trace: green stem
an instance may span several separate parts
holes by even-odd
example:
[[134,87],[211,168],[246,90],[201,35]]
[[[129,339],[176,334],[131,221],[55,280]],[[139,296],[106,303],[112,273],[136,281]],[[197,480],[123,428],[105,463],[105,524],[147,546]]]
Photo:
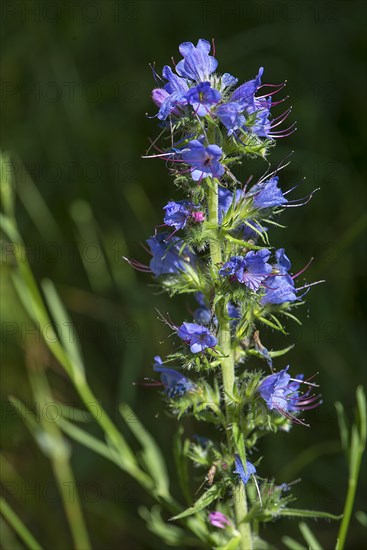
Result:
[[[359,473],[364,449],[356,440],[355,446],[356,444],[357,449],[355,457],[351,456],[352,465],[351,465],[348,483],[348,490],[343,512],[343,518],[339,530],[337,539],[336,550],[343,550],[348,532],[350,521],[353,509],[356,492]],[[354,438],[358,438],[357,433]],[[353,440],[352,442],[352,449],[353,447]]]
[[[218,303],[216,310],[219,326],[218,339],[218,343],[224,356],[220,359],[222,372],[224,396],[226,407],[226,414],[228,426],[232,425],[232,419],[233,411],[230,403],[228,397],[233,395],[235,377],[234,368],[234,360],[231,345],[231,340],[230,325],[227,313],[224,309],[223,303]],[[211,180],[209,187],[208,202],[209,223],[214,227],[215,238],[210,239],[210,252],[212,268],[215,270],[222,261],[222,254],[221,245],[218,235],[218,184],[216,180]],[[252,550],[251,527],[249,523],[243,523],[243,519],[247,514],[247,502],[245,488],[240,484],[235,488],[234,495],[234,502],[238,527],[241,534],[241,550]],[[227,430],[229,447],[233,452],[233,439]]]

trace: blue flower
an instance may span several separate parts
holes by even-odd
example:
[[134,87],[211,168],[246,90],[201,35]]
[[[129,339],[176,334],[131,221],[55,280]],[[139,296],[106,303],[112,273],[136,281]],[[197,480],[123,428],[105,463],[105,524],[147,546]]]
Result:
[[267,278],[264,285],[265,287],[265,295],[261,298],[260,303],[262,306],[271,305],[278,305],[289,302],[293,302],[297,300],[296,290],[294,284],[292,277],[288,275],[275,275]]
[[288,386],[291,377],[287,372],[290,367],[287,367],[279,372],[266,377],[260,385],[258,391],[270,410],[274,409],[287,411],[288,407],[288,401],[287,396],[289,395]]
[[152,258],[149,265],[151,270],[155,276],[159,276],[163,274],[171,274],[178,273],[185,270],[189,264],[194,265],[197,257],[185,246],[183,250],[181,250],[183,244],[182,240],[176,237],[172,237],[168,240],[164,240],[168,237],[166,233],[162,233],[151,237],[146,241],[150,248],[152,254]]
[[223,125],[227,128],[228,132],[228,136],[230,136],[237,130],[243,127],[246,122],[246,118],[242,115],[243,109],[241,104],[237,102],[229,102],[219,106],[216,110],[216,113]]
[[162,360],[160,356],[155,356],[154,358],[155,362],[153,366],[153,370],[160,373],[161,381],[165,389],[166,394],[169,398],[182,397],[186,392],[191,390],[194,388],[194,384],[181,373],[173,369],[164,367]]
[[[267,98],[255,98],[254,104],[254,108],[252,113],[256,113],[255,121],[253,125],[247,127],[246,129],[260,137],[270,138],[272,134],[270,134],[272,126],[270,119],[269,121],[271,104],[271,97]],[[250,110],[248,114],[251,114]]]
[[291,267],[291,263],[285,252],[283,247],[275,252],[277,263],[275,267],[279,274],[272,275],[266,279],[266,281],[264,285],[266,290],[264,296],[260,299],[260,304],[264,306],[269,304],[278,305],[288,302],[293,302],[297,300],[296,290],[293,279],[288,273]]
[[200,82],[198,85],[190,89],[185,95],[186,100],[193,108],[196,114],[200,116],[204,116],[208,114],[212,106],[218,103],[221,99],[221,93],[211,87],[210,82]]
[[275,255],[277,262],[277,266],[276,264],[277,269],[280,274],[288,274],[288,273],[291,268],[291,263],[288,257],[285,253],[285,248],[281,248],[276,250]]
[[173,73],[172,69],[168,66],[164,66],[162,73],[163,77],[168,81],[165,85],[163,89],[160,88],[153,90],[152,95],[153,100],[160,108],[157,116],[161,120],[165,120],[169,114],[173,113],[177,115],[181,115],[178,107],[187,105],[187,100],[185,95],[189,88],[189,87],[185,79],[180,77]]
[[199,181],[204,177],[220,178],[224,173],[224,168],[222,164],[220,164],[219,160],[222,156],[222,149],[218,146],[213,144],[206,147],[198,140],[192,140],[182,151],[182,159],[193,168],[191,170],[191,175],[194,181]]
[[288,202],[278,185],[279,178],[275,176],[266,181],[260,182],[253,186],[247,194],[248,197],[253,197],[253,203],[256,208],[260,209],[273,207],[280,206]]
[[198,42],[196,47],[190,42],[184,42],[179,46],[179,50],[184,59],[178,62],[176,66],[176,72],[181,76],[199,82],[208,81],[211,74],[216,70],[218,63],[216,59],[209,55],[211,49],[211,45],[207,40],[201,39]]
[[250,476],[255,474],[256,473],[256,469],[254,465],[250,462],[246,460],[246,472],[240,457],[237,453],[235,456],[235,465],[236,467],[233,473],[235,473],[239,475],[244,485],[245,485],[249,482]]
[[303,380],[303,374],[297,375],[296,379],[292,379],[288,372],[289,366],[288,366],[278,373],[274,373],[263,380],[258,389],[260,395],[264,400],[270,410],[275,410],[288,417],[293,418],[292,413],[314,408],[320,404],[320,395],[311,395],[309,390],[302,395],[299,390],[301,384]]
[[240,103],[242,107],[242,110],[246,109],[251,111],[255,109],[255,94],[261,84],[261,79],[264,69],[261,67],[259,70],[258,74],[254,79],[247,82],[238,87],[232,94],[230,100],[231,101]]
[[217,341],[216,337],[212,335],[206,327],[194,323],[190,323],[184,322],[178,329],[177,334],[181,339],[190,345],[190,349],[192,353],[198,353],[203,351],[208,348],[212,348],[217,345]]
[[166,65],[163,69],[162,73],[164,80],[165,78],[168,82],[164,85],[164,89],[170,94],[177,92],[183,95],[189,90],[189,86],[185,78],[181,78],[174,73],[170,67]]
[[221,91],[223,91],[229,88],[234,86],[238,83],[238,79],[230,74],[228,73],[224,73],[221,77],[220,87]]
[[182,200],[177,202],[173,201],[168,202],[166,206],[163,208],[165,211],[164,222],[166,225],[173,226],[177,230],[184,228],[186,225],[187,221],[190,217],[193,210],[194,206],[191,202],[186,200]]
[[248,252],[244,257],[240,256],[234,256],[227,262],[223,266],[219,271],[220,276],[235,276],[238,281],[245,284],[249,288],[255,292],[260,286],[262,282],[269,274],[272,270],[272,266],[266,262],[270,256],[270,251],[266,249],[263,249],[255,252],[253,251]]

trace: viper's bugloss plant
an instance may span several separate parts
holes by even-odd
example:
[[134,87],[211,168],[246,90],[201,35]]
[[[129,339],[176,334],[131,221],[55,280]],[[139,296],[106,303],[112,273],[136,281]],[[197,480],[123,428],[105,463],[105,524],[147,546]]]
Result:
[[[170,415],[176,418],[179,427],[174,441],[175,475],[182,491],[182,498],[172,496],[166,461],[158,444],[142,425],[129,405],[121,403],[119,409],[125,428],[130,429],[140,447],[140,453],[133,448],[88,385],[88,373],[78,340],[68,338],[58,328],[72,324],[53,283],[44,279],[39,286],[30,267],[16,219],[15,179],[8,155],[0,155],[1,230],[15,251],[9,266],[15,290],[29,318],[42,333],[33,354],[27,353],[28,374],[35,403],[46,405],[51,401],[61,415],[46,418],[11,396],[10,401],[28,427],[40,451],[51,461],[75,550],[92,548],[71,466],[69,438],[114,464],[143,488],[157,504],[138,509],[150,530],[168,546],[244,550],[275,548],[263,540],[261,524],[285,517],[341,519],[327,512],[292,508],[291,482],[287,484],[268,475],[261,461],[261,438],[270,433],[307,429],[309,411],[322,403],[314,371],[303,365],[288,366],[283,357],[291,347],[273,351],[267,342],[269,329],[285,333],[282,320],[297,321],[294,310],[302,304],[312,283],[296,282],[307,266],[294,273],[285,249],[271,246],[271,230],[283,209],[306,204],[314,194],[292,199],[279,175],[286,161],[253,182],[250,174],[240,178],[237,167],[248,159],[266,160],[276,141],[294,131],[294,125],[281,129],[291,110],[275,113],[283,98],[273,101],[285,85],[262,84],[264,70],[260,68],[255,78],[240,85],[235,77],[217,72],[218,64],[210,42],[200,39],[196,46],[189,42],[179,45],[182,58],[173,69],[165,65],[161,77],[152,69],[158,85],[152,92],[162,143],[154,142],[145,156],[165,161],[175,187],[161,217],[144,247],[148,257],[144,262],[125,258],[135,268],[154,277],[155,284],[172,295],[186,294],[188,307],[179,319],[158,314],[170,331],[176,351],[164,358],[156,354],[152,363],[152,379],[145,385],[159,388]],[[362,387],[357,388],[357,416],[349,430],[342,405],[336,403],[342,442],[349,469],[348,489],[335,550],[344,550],[367,435],[366,404]],[[55,363],[74,387],[86,411],[63,405],[53,394],[46,367]],[[27,548],[42,548],[9,503],[1,497],[0,512]],[[298,525],[308,548],[323,548],[303,521]],[[192,418],[198,436],[184,437],[183,417]],[[101,435],[77,424],[85,421],[85,415],[98,425]],[[306,548],[285,534],[281,541],[289,549]],[[189,460],[199,480],[195,495],[190,480]],[[45,363],[46,350],[53,356],[53,362]],[[75,490],[73,500],[67,492],[70,484]]]
[[[267,350],[265,327],[284,332],[282,317],[296,319],[292,310],[300,304],[312,283],[296,286],[296,276],[291,271],[291,263],[283,248],[275,250],[271,245],[270,230],[285,207],[304,205],[311,199],[313,191],[305,198],[291,200],[278,174],[284,166],[267,170],[259,180],[252,183],[251,173],[239,181],[235,168],[251,158],[267,159],[276,139],[285,137],[295,130],[295,123],[281,129],[292,108],[273,114],[285,98],[275,99],[286,83],[275,85],[262,82],[264,69],[260,68],[254,79],[238,86],[238,79],[227,73],[218,73],[213,44],[200,38],[196,46],[188,41],[178,46],[182,59],[173,67],[164,66],[161,77],[152,66],[157,86],[151,95],[159,109],[156,115],[161,132],[144,157],[163,160],[181,196],[173,189],[171,200],[163,208],[163,226],[159,220],[153,236],[147,240],[151,256],[149,268],[134,260],[125,258],[135,268],[153,273],[156,284],[171,295],[186,294],[192,315],[185,314],[177,327],[169,318],[159,317],[174,333],[176,350],[165,359],[155,357],[154,370],[160,373],[168,408],[179,420],[184,416],[193,417],[204,425],[199,429],[205,433],[205,423],[215,424],[217,437],[200,444],[196,441],[186,442],[185,451],[195,467],[202,470],[207,486],[195,504],[173,519],[194,515],[214,528],[213,540],[222,547],[238,539],[231,548],[251,549],[258,542],[252,527],[282,514],[293,497],[275,488],[276,500],[267,498],[271,481],[262,467],[259,440],[268,433],[287,431],[295,424],[307,426],[304,412],[321,404],[314,373],[293,375],[293,369],[282,360],[283,350]],[[254,355],[264,360],[263,369],[251,364]],[[252,483],[257,487],[255,494],[249,487]]]

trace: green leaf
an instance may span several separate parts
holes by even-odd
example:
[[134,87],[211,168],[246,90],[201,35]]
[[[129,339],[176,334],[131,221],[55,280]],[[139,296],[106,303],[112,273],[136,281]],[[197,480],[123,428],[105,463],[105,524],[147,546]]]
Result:
[[240,457],[246,471],[246,458],[244,440],[244,436],[242,431],[237,423],[233,423],[232,431],[236,450]]
[[349,449],[349,433],[347,420],[345,414],[344,407],[341,402],[336,402],[335,405],[339,427],[340,435],[341,442],[343,451],[348,455]]
[[88,423],[92,422],[94,419],[90,412],[57,401],[53,401],[55,405],[60,411],[62,417],[73,422]]
[[29,549],[32,550],[42,550],[41,546],[35,539],[23,522],[5,500],[2,497],[0,500],[0,510],[2,514],[7,521]]
[[170,521],[181,519],[197,513],[209,506],[214,500],[218,499],[221,493],[221,488],[219,484],[215,484],[207,490],[195,503],[193,506],[187,509],[183,512],[177,515],[170,519]]
[[9,400],[12,405],[16,410],[31,432],[31,433],[36,434],[37,430],[39,430],[39,425],[37,421],[34,413],[19,400],[13,396],[9,396]]
[[14,186],[13,182],[14,178],[14,172],[12,164],[9,155],[3,152],[0,156],[0,192],[1,202],[3,206],[5,213],[11,217],[15,216],[14,215]]
[[[294,344],[282,349],[268,352],[270,357],[273,358],[279,357],[289,352],[290,350],[294,348]],[[263,358],[264,356],[258,350],[251,348],[245,351],[249,355],[255,356],[259,358]]]
[[363,527],[367,528],[367,513],[361,510],[357,510],[359,511],[356,511],[355,516],[357,520]]
[[311,530],[307,525],[306,523],[302,522],[300,523],[299,524],[299,528],[309,548],[313,550],[323,550],[322,546],[320,544],[315,537]]
[[274,329],[283,333],[284,334],[286,334],[285,329],[281,326],[278,325],[280,324],[275,324],[264,317],[262,316],[258,316],[259,321],[260,321],[264,324]]
[[42,286],[46,299],[48,305],[54,320],[59,329],[59,337],[64,349],[68,355],[72,364],[75,375],[79,375],[84,379],[85,376],[83,362],[81,354],[79,342],[77,338],[76,332],[73,327],[70,319],[58,295],[54,285],[51,280],[46,279],[42,282]]
[[189,488],[189,478],[188,465],[187,454],[189,450],[190,440],[186,439],[182,442],[183,431],[184,433],[183,426],[180,426],[176,435],[174,439],[174,444],[173,449],[176,469],[181,490],[188,504],[191,502],[191,496]]
[[299,543],[294,539],[288,536],[285,536],[281,538],[283,544],[290,550],[307,550],[307,548],[301,544]]
[[233,243],[252,250],[261,250],[263,247],[256,245],[253,244],[246,241],[245,241],[235,238],[228,234],[226,234],[225,238],[229,241]]
[[63,418],[58,420],[59,427],[64,431],[64,433],[82,445],[88,448],[97,454],[106,458],[121,467],[121,460],[118,455],[113,449],[84,430],[65,419]]
[[321,518],[339,521],[343,515],[334,515],[327,512],[299,509],[285,508],[281,510],[276,514],[283,517],[296,517],[313,518],[313,519],[317,518]]
[[30,432],[39,448],[45,456],[52,459],[52,457],[68,457],[70,454],[70,450],[66,442],[62,441],[50,433],[46,432],[38,421],[36,415],[18,399],[9,396],[9,400],[20,416]]
[[359,418],[360,438],[361,445],[363,448],[366,444],[367,434],[367,420],[366,401],[366,397],[362,386],[358,386],[356,392],[357,406]]
[[139,515],[144,519],[147,524],[150,531],[152,532],[169,546],[185,547],[187,546],[198,547],[198,542],[197,538],[188,536],[186,531],[178,526],[167,523],[162,518],[161,513],[161,509],[158,505],[154,505],[151,510],[145,507],[139,507]]
[[165,498],[169,498],[170,494],[169,489],[169,480],[164,458],[156,442],[139,421],[130,407],[126,404],[121,404],[119,410],[127,425],[138,441],[139,441],[143,448],[142,456],[146,470],[154,481],[157,494]]

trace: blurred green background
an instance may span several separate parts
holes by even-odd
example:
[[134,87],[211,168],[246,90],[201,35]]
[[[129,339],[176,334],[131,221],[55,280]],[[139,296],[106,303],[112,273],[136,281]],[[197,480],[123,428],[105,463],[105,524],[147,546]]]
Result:
[[[301,314],[303,327],[291,326],[288,338],[264,332],[261,339],[268,348],[296,343],[288,357],[276,361],[279,368],[289,360],[296,372],[318,373],[325,405],[308,415],[312,428],[294,427],[291,433],[272,436],[261,442],[258,453],[264,455],[260,474],[288,482],[303,477],[294,490],[298,506],[341,512],[346,489],[347,469],[339,447],[334,401],[341,400],[351,416],[356,385],[365,379],[365,341],[362,310],[365,268],[365,201],[363,125],[366,85],[363,69],[366,14],[366,1],[251,1],[247,2],[187,1],[13,1],[2,2],[1,110],[2,114],[1,147],[11,154],[16,172],[17,216],[35,275],[53,279],[79,334],[91,386],[114,417],[121,400],[130,403],[163,448],[175,484],[175,475],[170,444],[178,423],[166,416],[157,390],[131,384],[151,374],[152,356],[172,350],[168,329],[156,319],[155,307],[179,322],[188,316],[188,301],[180,298],[171,303],[151,286],[151,278],[135,272],[120,259],[123,254],[145,259],[140,244],[162,220],[162,206],[170,199],[179,197],[162,162],[140,159],[148,147],[148,138],[158,135],[156,120],[144,117],[157,112],[149,97],[154,84],[148,63],[156,61],[158,70],[174,56],[177,62],[179,42],[215,37],[219,71],[232,73],[243,81],[253,77],[260,66],[265,66],[265,82],[288,81],[287,91],[299,131],[279,142],[270,159],[275,165],[293,150],[292,165],[282,172],[282,188],[289,188],[307,178],[293,195],[304,196],[316,187],[322,188],[307,207],[284,212],[282,220],[289,229],[273,231],[273,244],[286,247],[296,272],[314,255],[315,260],[307,272],[307,281],[326,279],[327,283],[311,290]],[[14,395],[32,406],[23,351],[37,343],[7,276],[11,259],[5,248],[2,290],[2,409],[3,415],[1,479],[10,502],[45,547],[63,550],[71,545],[62,506],[55,492],[51,468],[8,403],[8,395]],[[94,548],[162,548],[162,544],[143,527],[137,513],[138,506],[151,500],[117,468],[73,443],[73,466]],[[66,404],[80,404],[70,384],[55,366],[50,376],[55,396]],[[281,549],[280,535],[297,535],[296,525],[286,519],[267,526],[263,535]],[[334,546],[337,525],[321,521],[311,526],[327,549]],[[360,548],[365,534],[362,527],[354,518],[347,548]],[[241,177],[265,170],[266,164],[259,160],[242,166]],[[203,476],[193,472],[193,488],[199,487]],[[187,434],[200,433],[200,427],[187,423]],[[360,490],[356,510],[365,509]]]

